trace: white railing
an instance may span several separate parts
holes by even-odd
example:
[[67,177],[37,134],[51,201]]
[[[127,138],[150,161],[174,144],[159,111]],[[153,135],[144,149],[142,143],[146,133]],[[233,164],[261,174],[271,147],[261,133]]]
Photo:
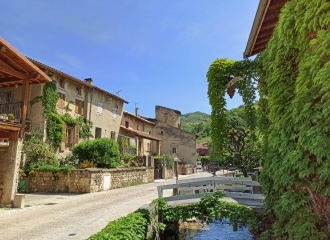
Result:
[[[252,181],[251,178],[227,177],[210,177],[206,178],[196,179],[190,180],[182,180],[177,184],[163,185],[157,187],[158,193],[158,197],[163,197],[163,190],[168,189],[177,189],[176,191],[178,194],[183,193],[186,195],[177,195],[169,197],[164,197],[165,201],[172,201],[183,200],[187,199],[200,198],[207,194],[211,194],[213,195],[216,190],[248,190],[252,191],[252,194],[244,193],[224,192],[225,197],[237,198],[256,199],[263,200],[264,196],[261,194],[254,194],[253,191],[253,186],[262,186],[256,181]],[[194,192],[198,189],[198,193]],[[189,192],[193,192],[189,194]]]

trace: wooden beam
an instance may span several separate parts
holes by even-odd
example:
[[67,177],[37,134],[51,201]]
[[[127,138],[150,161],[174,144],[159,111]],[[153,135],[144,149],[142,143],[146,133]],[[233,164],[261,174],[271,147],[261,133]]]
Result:
[[0,122],[0,131],[19,131],[21,129],[21,125],[13,124],[5,122]]
[[254,41],[251,48],[249,55],[251,56],[253,50],[255,45],[255,43],[258,37],[259,33],[261,29],[261,27],[263,24],[263,22],[267,12],[267,10],[271,1],[272,0],[268,0],[267,4],[264,11],[262,18],[258,27],[258,29],[254,39]]
[[26,77],[29,79],[40,79],[40,74],[36,72],[30,74]]
[[26,78],[25,77],[25,74],[16,70],[15,70],[6,63],[4,61],[0,60],[0,71],[19,78],[22,79]]
[[13,131],[15,132],[0,132],[0,138],[8,138],[10,142],[11,141],[16,141],[18,138],[18,131]]
[[4,57],[6,60],[7,62],[8,60],[11,64],[16,65],[14,66],[20,69],[20,70],[26,73],[27,71],[13,60],[9,57],[5,53],[0,51],[0,55]]
[[[22,112],[21,116],[22,120],[22,126],[25,126],[26,119],[27,105],[28,101],[29,85],[29,81],[26,73],[26,76],[23,82],[22,100],[23,101],[22,108]],[[22,138],[24,137],[24,128],[21,129],[20,138]]]
[[1,52],[6,52],[6,46],[2,45],[4,46],[1,46]]
[[270,30],[260,32],[260,35],[259,33],[258,39],[261,39],[265,37],[269,37],[270,38],[272,36],[274,29],[268,29]]

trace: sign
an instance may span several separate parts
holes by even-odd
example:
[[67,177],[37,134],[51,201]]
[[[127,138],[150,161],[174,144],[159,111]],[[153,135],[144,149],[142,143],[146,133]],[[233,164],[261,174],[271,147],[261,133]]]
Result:
[[216,171],[220,170],[219,169],[219,163],[216,161],[210,161],[207,165],[208,169],[207,171],[212,174],[215,175]]

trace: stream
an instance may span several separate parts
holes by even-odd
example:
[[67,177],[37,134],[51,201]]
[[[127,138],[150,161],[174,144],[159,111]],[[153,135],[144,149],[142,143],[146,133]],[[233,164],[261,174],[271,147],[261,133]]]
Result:
[[221,221],[215,220],[214,222],[209,224],[210,225],[205,224],[197,226],[198,224],[195,227],[190,224],[189,228],[184,229],[180,229],[181,234],[180,235],[180,240],[253,240],[253,237],[248,230],[248,227],[241,229],[240,228],[236,231],[233,231],[233,226],[229,224],[229,219],[224,219]]

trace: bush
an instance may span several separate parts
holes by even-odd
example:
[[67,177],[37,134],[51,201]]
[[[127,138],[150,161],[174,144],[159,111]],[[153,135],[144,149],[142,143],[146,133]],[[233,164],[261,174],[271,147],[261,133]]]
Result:
[[145,239],[145,232],[147,224],[147,219],[143,217],[146,215],[140,212],[136,212],[134,213],[129,213],[126,217],[122,217],[117,220],[110,222],[103,230],[87,239],[91,240],[116,239],[116,240],[123,239]]
[[174,165],[174,158],[168,153],[165,155],[166,167],[172,167],[173,169]]
[[111,168],[118,167],[120,164],[120,153],[118,144],[113,140],[109,138],[100,138],[102,139],[97,139],[90,141],[83,142],[73,147],[72,150],[73,155],[79,160],[79,163],[83,163],[87,160],[92,161],[97,164],[98,167]]

